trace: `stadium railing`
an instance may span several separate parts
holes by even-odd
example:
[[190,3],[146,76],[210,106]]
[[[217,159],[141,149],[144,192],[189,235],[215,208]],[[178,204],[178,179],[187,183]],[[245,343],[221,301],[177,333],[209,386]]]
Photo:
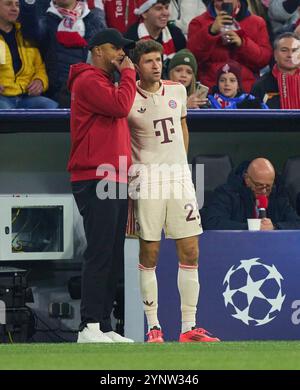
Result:
[[[187,121],[191,132],[213,131],[221,132],[300,132],[300,110],[212,110],[202,109],[200,110],[188,110]],[[19,109],[17,110],[0,110],[0,133],[29,132],[68,132],[70,127],[70,109],[40,110],[31,110]]]

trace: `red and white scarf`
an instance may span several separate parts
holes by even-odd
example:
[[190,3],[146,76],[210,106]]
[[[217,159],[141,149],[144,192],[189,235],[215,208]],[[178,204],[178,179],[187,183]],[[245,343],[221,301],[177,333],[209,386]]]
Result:
[[280,109],[300,109],[300,69],[297,69],[294,74],[290,74],[282,72],[278,69],[277,65],[275,64],[272,71],[273,76],[277,79],[280,97]]
[[[162,37],[163,55],[163,59],[164,61],[168,59],[170,59],[175,55],[176,51],[172,36],[167,26],[162,29]],[[142,21],[138,26],[138,31],[137,31],[139,40],[140,39],[153,39],[149,33],[144,23]]]
[[52,13],[56,15],[61,19],[62,19],[58,26],[56,37],[59,43],[66,47],[83,47],[87,46],[87,41],[83,38],[85,34],[85,25],[83,19],[90,11],[87,4],[82,1],[77,1],[75,8],[71,10],[56,6],[53,0],[50,2],[50,6],[47,11]]

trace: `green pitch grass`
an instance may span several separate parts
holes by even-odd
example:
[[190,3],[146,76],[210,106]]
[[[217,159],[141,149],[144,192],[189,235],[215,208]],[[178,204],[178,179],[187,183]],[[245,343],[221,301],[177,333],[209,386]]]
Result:
[[64,344],[0,344],[0,369],[59,369],[130,370],[136,370],[140,369],[147,370],[172,369],[176,370],[227,369],[300,369],[300,341],[289,342],[281,341],[277,342],[268,341],[266,342],[228,342],[195,344],[183,343],[146,344],[142,343],[128,344],[78,344],[74,343]]

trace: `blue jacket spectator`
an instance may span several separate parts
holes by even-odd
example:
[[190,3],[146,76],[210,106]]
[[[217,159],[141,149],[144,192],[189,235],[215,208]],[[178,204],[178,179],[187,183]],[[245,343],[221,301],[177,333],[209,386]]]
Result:
[[39,0],[38,2],[37,0],[37,5],[38,11],[40,15],[43,15],[49,7],[50,1],[52,0]]
[[[222,108],[229,109],[268,109],[267,105],[259,102],[257,98],[250,94],[244,93],[239,94],[237,97],[231,98],[227,98],[227,97],[217,93],[213,95],[208,95],[208,99],[211,105],[211,108],[218,109],[224,109]],[[226,104],[226,107],[222,107],[221,103],[220,103],[219,99],[222,99],[222,102]]]
[[250,170],[250,166],[257,164],[269,166],[274,169],[269,161],[261,158],[253,160],[249,165],[249,162],[244,162],[234,171],[230,174],[226,183],[215,190],[212,200],[207,206],[202,209],[201,216],[203,227],[208,230],[247,230],[247,218],[252,218],[256,217],[254,214],[256,206],[255,199],[258,194],[265,193],[268,198],[268,203],[266,223],[270,224],[268,228],[261,230],[286,229],[300,229],[300,218],[290,204],[289,199],[285,190],[281,184],[279,178],[275,176],[275,170],[273,177],[267,184],[267,180],[259,180],[265,171],[260,172],[254,169]]
[[91,37],[106,27],[104,12],[99,8],[89,9],[87,4],[76,0],[69,0],[66,6],[66,1],[58,0],[50,2],[50,6],[44,16],[40,17],[37,1],[31,0],[21,0],[21,19],[23,24],[24,32],[28,38],[35,40],[39,44],[45,62],[49,80],[49,85],[48,96],[60,102],[65,102],[59,106],[69,106],[69,95],[66,88],[70,65],[82,62],[86,62],[88,54],[88,49],[87,44]]
[[252,95],[243,92],[243,89],[241,77],[241,67],[236,61],[230,61],[220,67],[217,72],[217,85],[213,89],[213,94],[207,96],[212,108],[219,109],[268,109],[268,106],[259,99]]

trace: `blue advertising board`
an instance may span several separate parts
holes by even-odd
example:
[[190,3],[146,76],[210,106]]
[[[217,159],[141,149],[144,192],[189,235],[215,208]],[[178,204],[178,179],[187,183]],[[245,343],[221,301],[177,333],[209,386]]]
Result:
[[[199,275],[200,283],[200,298],[198,304],[197,325],[206,329],[222,340],[287,340],[300,339],[300,231],[294,231],[250,232],[246,231],[207,231],[199,238],[200,246]],[[157,269],[159,292],[159,318],[164,334],[165,340],[178,340],[181,324],[180,301],[177,284],[178,263],[174,241],[162,239],[159,262]]]

